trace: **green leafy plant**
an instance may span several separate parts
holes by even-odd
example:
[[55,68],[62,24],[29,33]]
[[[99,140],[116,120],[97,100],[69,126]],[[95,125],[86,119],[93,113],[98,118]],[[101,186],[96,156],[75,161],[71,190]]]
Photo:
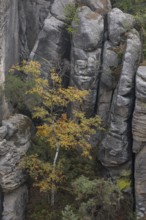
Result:
[[128,179],[124,178],[120,178],[117,182],[117,186],[121,189],[119,190],[124,190],[129,189],[131,185],[131,181]]
[[76,5],[72,3],[68,3],[65,7],[64,9],[64,13],[66,20],[66,28],[68,33],[71,34],[75,32],[77,32],[77,27],[76,28],[72,26],[72,22],[74,22],[75,27],[76,26],[78,25],[79,21],[76,11],[77,11],[77,7]]
[[78,215],[81,217],[78,219],[83,219],[88,216],[88,217],[98,219],[98,220],[113,219],[116,215],[116,213],[120,207],[120,203],[123,198],[122,194],[119,188],[115,185],[109,180],[99,179],[95,179],[91,180],[86,177],[82,176],[80,177],[74,181],[73,186],[74,192],[76,196],[76,200],[78,204],[79,207],[78,211]]
[[[26,93],[34,86],[34,82],[31,78],[31,80],[28,79],[26,74],[24,72],[23,68],[21,69],[18,64],[18,66],[12,67],[9,72],[6,76],[5,82],[4,89],[5,96],[7,101],[14,109],[16,111],[24,113],[26,111],[32,112],[33,106],[37,104],[35,103],[39,104],[39,96],[38,98],[37,94],[33,95]],[[19,74],[18,72],[19,69]]]
[[62,210],[62,220],[79,220],[78,215],[77,217],[77,213],[76,215],[72,210],[72,207],[68,205],[67,205],[64,210],[63,212]]
[[131,186],[131,175],[130,170],[125,170],[121,173],[121,177],[117,180],[117,183],[116,183],[118,187],[119,187],[121,191],[129,190]]

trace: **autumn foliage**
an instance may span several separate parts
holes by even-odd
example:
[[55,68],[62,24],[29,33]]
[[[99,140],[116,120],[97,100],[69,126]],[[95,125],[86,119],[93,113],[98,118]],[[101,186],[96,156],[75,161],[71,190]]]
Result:
[[27,75],[27,80],[32,81],[32,88],[27,91],[27,94],[37,96],[39,97],[39,103],[36,103],[33,109],[33,118],[38,118],[41,122],[39,126],[37,126],[37,131],[36,136],[43,140],[47,143],[48,147],[54,151],[54,156],[50,161],[46,162],[41,161],[36,155],[27,156],[23,161],[22,164],[27,170],[29,174],[34,180],[34,185],[39,187],[41,191],[51,191],[54,195],[54,190],[56,190],[60,184],[60,182],[64,179],[64,175],[57,165],[59,158],[59,154],[62,149],[66,151],[72,149],[76,150],[81,156],[91,158],[90,154],[91,146],[90,142],[91,135],[95,134],[101,123],[99,118],[97,115],[92,118],[86,118],[85,113],[81,111],[79,107],[76,109],[71,109],[68,112],[68,108],[72,103],[76,104],[73,106],[82,106],[82,103],[88,93],[86,90],[80,90],[76,88],[70,86],[67,88],[63,88],[62,83],[62,78],[56,73],[55,69],[52,68],[48,77],[49,78],[44,77],[41,72],[41,67],[39,63],[32,61],[28,62],[30,63],[24,62],[22,66],[17,66],[13,67],[13,70],[22,71]]

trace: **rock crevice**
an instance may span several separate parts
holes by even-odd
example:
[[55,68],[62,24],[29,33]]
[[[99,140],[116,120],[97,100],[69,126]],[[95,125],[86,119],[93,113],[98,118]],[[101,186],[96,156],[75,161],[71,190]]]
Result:
[[[146,111],[145,96],[146,90],[145,67],[138,67],[141,59],[141,44],[139,32],[135,28],[135,22],[132,16],[123,12],[117,8],[112,9],[111,4],[109,0],[80,0],[76,15],[78,18],[78,22],[72,22],[72,26],[73,30],[72,37],[67,33],[66,26],[66,20],[64,9],[68,3],[75,5],[76,0],[18,0],[0,0],[0,73],[1,71],[0,83],[4,83],[5,75],[12,64],[14,64],[23,59],[32,59],[41,63],[42,67],[42,72],[45,76],[49,75],[50,68],[54,66],[71,77],[65,81],[78,88],[89,90],[89,94],[86,99],[82,107],[88,117],[92,116],[97,113],[101,117],[105,132],[101,134],[97,132],[97,141],[93,145],[99,148],[98,155],[99,159],[113,180],[122,178],[125,172],[129,173],[129,177],[133,174],[132,165],[132,150],[135,155],[134,170],[136,210],[138,218],[146,216],[146,203],[145,157]],[[30,132],[26,127],[24,133],[13,124],[13,120],[17,122],[17,117],[3,122],[0,128],[0,164],[1,186],[4,193],[3,210],[3,220],[10,220],[6,213],[14,220],[18,219],[23,220],[23,215],[21,212],[18,218],[15,219],[15,213],[6,210],[13,210],[13,206],[17,200],[23,203],[26,201],[27,194],[21,172],[17,167],[17,162],[29,148]],[[8,200],[12,200],[14,196],[13,203],[8,204]],[[7,167],[5,164],[7,154]]]

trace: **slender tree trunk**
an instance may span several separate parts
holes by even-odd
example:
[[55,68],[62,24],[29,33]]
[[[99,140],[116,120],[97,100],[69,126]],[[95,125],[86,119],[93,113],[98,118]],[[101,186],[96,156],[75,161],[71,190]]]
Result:
[[[54,121],[53,116],[53,105],[52,96],[51,98],[51,104],[52,102],[51,110],[52,122],[52,126],[54,134],[54,136],[56,144],[56,150],[53,162],[53,170],[55,173],[56,165],[58,159],[60,148],[60,146],[58,144],[55,133]],[[55,202],[55,191],[52,187],[51,194],[51,206],[54,206]],[[53,87],[54,89],[54,85],[53,83]]]
[[[55,171],[57,161],[59,154],[60,147],[58,145],[56,148],[56,151],[53,163],[53,170]],[[51,206],[54,206],[55,202],[55,191],[53,188],[51,191]]]

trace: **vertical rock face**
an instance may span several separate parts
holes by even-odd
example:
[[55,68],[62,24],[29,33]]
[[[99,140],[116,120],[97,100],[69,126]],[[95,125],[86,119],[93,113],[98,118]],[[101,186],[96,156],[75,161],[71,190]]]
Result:
[[71,78],[72,84],[80,89],[85,89],[89,90],[89,94],[85,101],[84,108],[88,116],[92,116],[94,114],[96,103],[97,89],[99,78],[99,72],[101,64],[101,53],[102,43],[104,28],[104,21],[103,16],[97,13],[92,11],[91,9],[86,6],[84,6],[79,8],[77,14],[79,21],[78,27],[74,34],[73,35],[72,43],[71,62],[72,71],[71,72]]
[[[13,64],[18,62],[19,58],[19,30],[18,11],[18,0],[0,0],[0,86],[1,88],[5,80],[5,75]],[[2,90],[0,90],[0,120],[1,122],[2,118],[7,116],[9,112],[8,113],[8,108],[3,95]]]
[[19,39],[19,31],[18,12],[18,0],[0,0],[0,45],[0,72],[2,73],[0,81],[3,82],[4,80],[4,72],[8,71],[8,70],[14,63],[18,62],[19,57],[18,53]]
[[134,176],[135,180],[135,190],[136,206],[136,210],[139,218],[144,217],[146,216],[146,73],[146,67],[141,65],[138,69],[136,79],[136,96],[135,107],[133,117],[133,124],[132,128],[133,134],[133,151],[135,154],[135,172]]
[[5,193],[3,204],[3,215],[2,220],[24,220],[25,218],[26,206],[28,199],[28,190],[26,186],[25,185],[20,187],[19,188],[14,190],[10,193]]
[[66,5],[70,3],[74,3],[74,0],[70,0],[70,1],[66,0],[62,0],[62,1],[55,0],[51,6],[43,25],[43,26],[37,38],[33,49],[30,55],[30,58],[36,60],[42,64],[42,69],[44,74],[48,76],[51,67],[54,66],[58,68],[60,68],[61,63],[63,62],[63,58],[65,57],[66,52],[69,45],[69,37],[66,31],[65,26],[65,22],[64,9]]
[[22,0],[20,1],[19,2],[19,12],[20,32],[20,46],[21,56],[22,58],[26,58],[32,50],[36,41],[37,37],[43,26],[43,23],[45,19],[48,15],[48,13],[50,9],[51,0],[33,0],[35,1],[29,0]]
[[[127,40],[126,34],[127,35],[129,30],[132,29],[134,20],[133,20],[132,16],[123,13],[121,10],[117,9],[112,9],[107,15],[107,21],[108,25],[107,30],[107,39],[104,44],[103,54],[102,71],[100,83],[99,93],[98,108],[98,113],[101,117],[105,126],[107,126],[107,121],[109,124],[110,116],[110,112],[113,95],[116,88],[121,75],[121,71],[122,67],[123,59],[125,52]],[[127,21],[127,25],[125,28],[124,26]]]
[[[89,90],[89,94],[85,100],[83,108],[88,117],[99,114],[106,130],[103,134],[98,134],[98,138],[99,142],[94,144],[99,148],[98,157],[110,176],[115,180],[123,177],[125,171],[132,175],[132,148],[135,155],[135,191],[137,212],[139,217],[146,215],[145,168],[145,152],[146,116],[145,97],[146,93],[145,76],[146,67],[141,67],[137,70],[141,55],[141,44],[139,34],[135,28],[135,23],[132,16],[124,13],[116,8],[111,10],[111,5],[109,0],[33,0],[0,0],[0,73],[0,83],[3,83],[5,79],[5,74],[12,65],[22,59],[31,59],[39,61],[42,65],[42,72],[48,77],[50,69],[53,66],[60,70],[66,71],[66,63],[71,68],[67,68],[70,84],[78,88]],[[19,160],[27,150],[29,146],[30,132],[30,125],[22,127],[26,131],[21,133],[21,127],[17,128],[15,124],[26,119],[17,116],[7,121],[3,121],[0,131],[0,184],[4,193],[3,208],[3,220],[22,220],[24,215],[23,205],[26,201],[27,191],[24,185],[25,180],[23,174],[17,165]],[[66,27],[67,20],[64,13],[64,9],[68,3],[76,5],[77,1],[79,5],[76,14],[77,22],[73,21],[72,24],[73,32],[71,37],[67,32]],[[18,200],[20,205],[17,213],[13,208],[18,205]]]
[[25,182],[26,178],[22,170],[19,165],[20,159],[25,155],[27,151],[30,146],[31,130],[31,123],[30,119],[25,116],[21,115],[16,115],[6,120],[2,121],[2,125],[0,128],[0,184],[3,194],[3,201],[2,220],[22,220],[25,218],[26,204],[28,197],[27,187],[25,186]]
[[130,152],[132,148],[131,141],[131,131],[130,133],[131,126],[130,122],[134,106],[134,90],[135,76],[137,68],[137,63],[139,62],[141,45],[139,35],[136,30],[132,29],[128,34],[127,38],[127,42],[125,50],[123,57],[123,61],[119,80],[117,85],[114,91],[111,103],[110,114],[110,121],[109,130],[106,135],[102,142],[101,149],[102,154],[100,154],[101,159],[102,163],[108,167],[117,166],[125,163],[130,160]]
[[138,33],[134,28],[134,21],[132,16],[125,14],[118,9],[113,9],[108,13],[107,18],[108,27],[107,30],[107,39],[105,42],[103,51],[102,64],[102,69],[99,88],[98,99],[98,104],[97,113],[102,117],[103,125],[107,130],[101,139],[101,142],[99,146],[99,158],[103,166],[107,168],[108,174],[113,180],[118,181],[125,179],[130,182],[130,177],[132,174],[132,131],[131,120],[135,103],[135,98],[134,100],[135,92],[134,90],[135,86],[135,77],[137,69],[141,54],[141,46],[140,37]]

